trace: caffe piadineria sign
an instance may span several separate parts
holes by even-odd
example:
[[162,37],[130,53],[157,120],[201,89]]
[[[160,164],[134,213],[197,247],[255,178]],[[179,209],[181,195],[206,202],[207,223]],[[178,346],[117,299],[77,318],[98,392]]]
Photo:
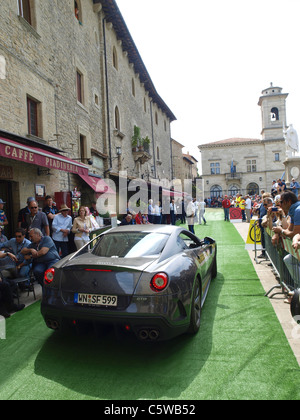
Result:
[[0,156],[3,157],[19,161],[26,163],[49,168],[77,174],[80,175],[88,175],[88,168],[83,164],[79,162],[76,162],[66,157],[46,151],[42,149],[34,147],[24,145],[14,141],[6,139],[0,137]]

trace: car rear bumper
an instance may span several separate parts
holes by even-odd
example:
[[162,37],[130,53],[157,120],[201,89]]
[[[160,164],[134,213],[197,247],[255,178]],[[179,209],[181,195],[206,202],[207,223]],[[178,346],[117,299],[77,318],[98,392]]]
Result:
[[135,334],[137,338],[143,341],[156,341],[167,340],[182,334],[187,331],[189,325],[187,321],[178,325],[173,325],[169,323],[167,319],[162,316],[151,314],[131,314],[127,312],[106,314],[102,312],[79,310],[73,306],[61,308],[55,307],[42,302],[41,308],[41,312],[47,326],[52,329],[57,330],[62,330],[66,327],[75,327],[80,324],[87,323],[93,324],[95,327],[103,325],[110,325],[124,331],[129,331]]

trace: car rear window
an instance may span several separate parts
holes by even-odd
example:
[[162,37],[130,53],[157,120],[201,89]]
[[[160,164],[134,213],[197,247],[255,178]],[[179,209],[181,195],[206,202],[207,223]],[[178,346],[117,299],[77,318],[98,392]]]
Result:
[[114,233],[103,235],[99,240],[94,248],[93,247],[92,253],[100,257],[109,257],[130,258],[145,257],[160,254],[164,248],[169,236],[165,234],[159,233],[133,232],[123,232],[121,233]]

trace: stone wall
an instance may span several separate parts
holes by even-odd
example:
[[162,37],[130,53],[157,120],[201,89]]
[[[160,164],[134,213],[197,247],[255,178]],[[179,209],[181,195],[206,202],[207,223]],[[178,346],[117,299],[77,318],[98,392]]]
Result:
[[[80,22],[74,15],[74,0],[56,0],[30,1],[32,21],[30,25],[20,14],[17,0],[0,1],[0,129],[38,142],[41,146],[47,144],[63,151],[70,158],[77,160],[81,157],[80,136],[84,139],[83,150],[85,158],[93,158],[93,165],[88,166],[89,172],[106,177],[111,166],[113,172],[127,171],[129,177],[142,177],[146,180],[171,178],[170,119],[153,100],[141,81],[133,63],[129,62],[128,55],[112,24],[107,23],[100,3],[94,4],[93,0],[80,0]],[[35,195],[35,184],[45,185],[47,194],[53,195],[57,191],[70,191],[77,187],[82,193],[82,203],[89,205],[94,198],[94,192],[79,176],[51,169],[49,174],[37,174],[38,167],[10,159],[0,158],[0,165],[12,167],[13,179],[7,180],[0,178],[1,182],[7,182],[12,192],[12,203],[7,204],[11,207],[15,224],[18,210],[25,206],[27,197]],[[148,158],[143,163],[136,161],[132,152],[131,139],[135,125],[140,126],[142,138],[148,136],[151,140]],[[27,97],[38,102],[38,137],[29,136],[27,108]],[[77,101],[77,71],[82,76],[83,98],[81,103]],[[120,130],[116,131],[115,116],[116,105],[120,114]],[[118,69],[113,66],[113,53],[115,49],[118,60]],[[122,157],[116,158],[116,146],[122,146]],[[109,158],[110,149],[112,162]]]
[[[152,165],[156,164],[156,177],[171,179],[170,121],[166,115],[151,99],[122,46],[122,42],[118,40],[112,24],[103,24],[104,15],[100,5],[95,5],[89,0],[81,0],[81,22],[74,17],[74,0],[32,2],[32,26],[18,14],[18,2],[14,0],[1,1],[0,25],[0,55],[5,61],[5,80],[1,81],[0,100],[0,127],[5,130],[23,136],[28,136],[27,115],[27,96],[31,97],[39,102],[39,112],[40,118],[38,139],[41,143],[46,142],[65,151],[71,159],[80,157],[79,140],[81,134],[85,139],[85,156],[91,157],[91,149],[100,153],[95,160],[98,164],[89,168],[94,173],[103,175],[103,171],[110,167],[110,162],[104,158],[109,152],[109,139],[111,139],[112,157],[116,157],[115,150],[117,146],[122,146],[122,159],[113,159],[113,170],[127,170],[130,176],[150,175]],[[131,139],[135,125],[139,126],[143,137],[147,136],[151,139],[150,152],[152,159],[142,165],[134,161],[131,148]],[[83,83],[83,103],[77,102],[76,83],[76,71],[82,75]],[[115,135],[115,106],[120,110],[121,132],[122,136]],[[104,28],[105,26],[108,84],[108,101],[106,94]],[[118,58],[118,70],[114,69],[112,56],[114,47]],[[65,174],[58,181],[59,190],[65,187]],[[159,149],[159,159],[156,157]]]

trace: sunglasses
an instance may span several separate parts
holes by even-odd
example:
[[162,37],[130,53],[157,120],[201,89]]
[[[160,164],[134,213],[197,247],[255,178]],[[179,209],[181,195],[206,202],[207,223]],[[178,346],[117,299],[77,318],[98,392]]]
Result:
[[35,209],[39,207],[36,206],[34,207],[30,207],[30,209]]

